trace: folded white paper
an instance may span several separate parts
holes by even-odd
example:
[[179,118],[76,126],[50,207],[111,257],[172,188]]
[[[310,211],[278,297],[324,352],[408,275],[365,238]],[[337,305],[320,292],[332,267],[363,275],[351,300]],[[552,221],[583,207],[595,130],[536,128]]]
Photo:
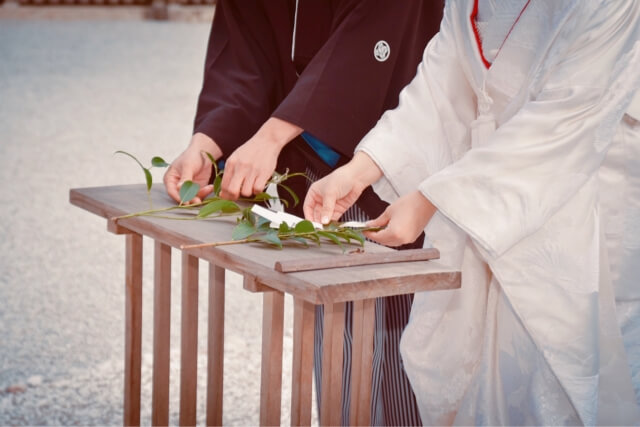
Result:
[[[294,226],[305,219],[285,212],[277,212],[270,210],[258,205],[253,205],[251,211],[255,214],[270,221],[271,228],[279,228],[282,223],[286,223],[290,227],[296,227]],[[312,223],[316,229],[323,229],[322,224],[312,221]]]

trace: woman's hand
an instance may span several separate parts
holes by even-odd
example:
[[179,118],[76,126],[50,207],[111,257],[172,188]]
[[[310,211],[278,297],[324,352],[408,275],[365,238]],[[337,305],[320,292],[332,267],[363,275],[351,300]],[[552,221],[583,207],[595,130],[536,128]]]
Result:
[[305,199],[303,208],[306,219],[326,224],[333,220],[338,220],[347,209],[354,204],[364,189],[382,176],[382,172],[368,155],[358,151],[351,161],[313,184],[310,188]]
[[394,247],[413,242],[417,239],[437,210],[435,206],[419,191],[415,191],[400,198],[393,203],[377,218],[368,222],[366,226],[373,227],[386,227],[382,230],[377,232],[364,232],[366,237],[381,244]]

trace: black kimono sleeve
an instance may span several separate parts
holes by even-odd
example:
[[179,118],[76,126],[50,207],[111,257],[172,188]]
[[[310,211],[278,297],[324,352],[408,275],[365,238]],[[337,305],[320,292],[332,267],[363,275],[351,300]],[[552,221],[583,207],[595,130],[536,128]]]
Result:
[[[337,2],[331,33],[328,39],[305,68],[292,90],[274,111],[273,116],[290,122],[304,129],[350,159],[357,143],[375,124],[384,111],[397,105],[399,92],[414,76],[427,42],[438,31],[444,3],[440,0],[414,1],[351,0]],[[382,61],[374,56],[374,49],[381,40],[390,47],[389,57]]]
[[272,26],[264,10],[264,3],[257,1],[218,1],[209,42],[205,66],[203,87],[199,98],[193,133],[200,132],[212,138],[227,156],[252,136],[269,117],[283,96],[283,84],[278,55],[278,50]]

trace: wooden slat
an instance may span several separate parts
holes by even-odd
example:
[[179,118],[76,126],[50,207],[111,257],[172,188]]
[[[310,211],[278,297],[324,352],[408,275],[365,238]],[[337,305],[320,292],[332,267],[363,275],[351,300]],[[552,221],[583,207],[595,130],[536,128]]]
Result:
[[352,334],[353,338],[352,350],[350,416],[350,425],[359,425],[366,426],[371,425],[370,417],[371,411],[371,394],[373,350],[375,315],[375,298],[365,300],[354,301],[353,312]]
[[152,426],[167,426],[169,422],[169,392],[170,370],[170,341],[171,307],[171,247],[156,241],[155,245],[154,266],[154,303],[153,356],[152,414]]
[[326,257],[303,258],[276,262],[274,267],[276,271],[285,273],[338,268],[367,265],[395,263],[401,262],[423,261],[440,258],[440,254],[438,250],[434,248],[423,248],[392,252],[372,253],[362,252]]
[[314,347],[314,329],[315,309],[314,305],[299,298],[294,298],[293,350],[292,384],[291,393],[291,425],[303,426],[307,426],[311,424],[312,389],[312,382]]
[[341,425],[341,400],[343,353],[343,341],[345,313],[345,303],[324,304],[324,319],[322,365],[321,407],[320,410],[320,423],[323,425]]
[[282,375],[283,332],[284,304],[284,294],[280,292],[265,292],[263,296],[262,348],[260,407],[260,425],[266,426],[280,425],[281,405]]
[[125,363],[124,394],[124,426],[140,426],[141,360],[142,310],[142,236],[138,234],[128,234],[126,238],[125,293]]
[[197,391],[197,366],[198,344],[198,258],[182,253],[182,289],[181,318],[181,369],[179,425],[184,426],[192,426],[196,424]]
[[210,263],[209,268],[209,301],[208,324],[208,364],[207,387],[207,412],[206,414],[208,426],[222,426],[223,404],[223,378],[224,356],[224,326],[225,304],[225,269]]

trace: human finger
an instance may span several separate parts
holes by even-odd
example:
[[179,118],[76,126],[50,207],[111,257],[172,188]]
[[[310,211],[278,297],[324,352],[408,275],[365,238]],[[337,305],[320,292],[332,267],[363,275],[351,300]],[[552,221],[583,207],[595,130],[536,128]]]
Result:
[[242,173],[234,167],[233,164],[234,163],[225,165],[225,171],[221,185],[220,197],[231,200],[235,200],[238,198],[244,177]]
[[303,203],[303,212],[306,220],[316,221],[315,210],[317,204],[317,196],[314,189],[313,184],[309,189]]
[[213,192],[213,186],[214,185],[210,184],[202,187],[197,194],[196,197],[200,199],[200,200],[204,200],[207,196]]
[[163,176],[163,180],[166,190],[170,197],[176,201],[176,202],[180,202],[179,190],[178,186],[180,179],[180,174],[176,171],[174,167],[170,166]]
[[265,169],[258,174],[254,182],[253,190],[253,194],[257,194],[263,192],[267,185],[268,180],[270,179],[273,174],[273,170]]
[[255,175],[250,171],[244,178],[244,179],[240,188],[240,194],[244,197],[251,197],[253,194],[254,184],[256,180]]
[[335,206],[336,202],[336,193],[333,191],[326,191],[323,197],[322,201],[322,205],[320,211],[320,222],[323,224],[328,224],[334,215]]

